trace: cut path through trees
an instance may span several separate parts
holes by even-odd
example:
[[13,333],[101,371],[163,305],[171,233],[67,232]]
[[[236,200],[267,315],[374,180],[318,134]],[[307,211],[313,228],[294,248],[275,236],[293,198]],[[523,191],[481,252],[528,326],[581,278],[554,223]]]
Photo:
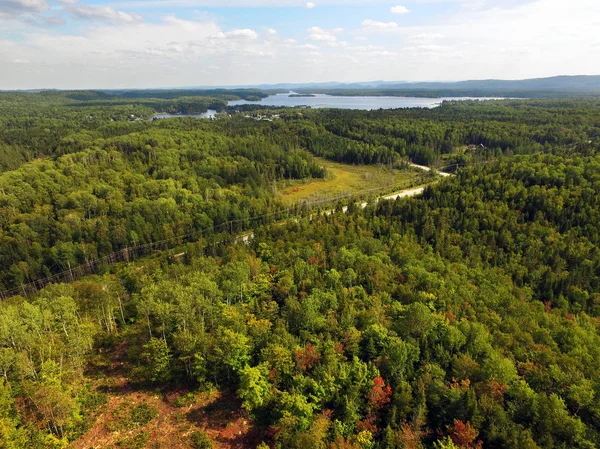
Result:
[[[146,255],[156,250],[162,250],[179,245],[184,241],[191,241],[197,239],[198,235],[192,234],[161,241],[124,249],[77,267],[71,267],[66,271],[41,279],[26,284],[22,284],[18,287],[0,292],[0,300],[17,295],[27,296],[36,293],[47,285],[53,283],[67,283],[88,275],[94,274],[103,269],[107,266],[122,262],[128,262],[142,255]],[[425,186],[401,190],[391,194],[387,194],[376,198],[375,202],[382,200],[394,200],[398,198],[411,197],[421,194],[429,183]],[[248,243],[254,236],[254,232],[248,231],[237,235],[231,241],[235,243]],[[213,227],[213,231],[220,229],[226,231],[233,222],[227,222]],[[410,163],[409,166],[426,171],[432,171],[431,168]],[[453,176],[450,173],[435,171],[443,177]],[[321,212],[327,215],[331,214],[336,210],[332,209]],[[358,203],[361,208],[365,208],[369,202]],[[288,217],[279,222],[283,222],[289,219],[290,209],[288,209]],[[212,242],[212,245],[223,243],[222,241]],[[348,210],[347,206],[342,208],[344,213]],[[198,234],[202,237],[202,231]]]

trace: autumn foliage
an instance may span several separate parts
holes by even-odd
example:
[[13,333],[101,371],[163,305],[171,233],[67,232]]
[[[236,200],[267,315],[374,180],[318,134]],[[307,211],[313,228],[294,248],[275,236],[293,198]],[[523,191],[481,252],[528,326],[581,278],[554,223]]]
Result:
[[297,368],[302,371],[307,371],[311,369],[320,361],[321,357],[316,347],[312,344],[308,344],[303,348],[296,350],[296,360]]
[[481,440],[475,441],[478,435],[478,431],[468,422],[464,422],[455,418],[453,426],[448,426],[448,433],[455,445],[465,449],[481,449],[483,444]]
[[385,380],[380,376],[376,376],[373,381],[373,386],[369,392],[368,397],[369,406],[374,412],[378,411],[388,404],[391,400],[392,392],[390,385],[385,385]]

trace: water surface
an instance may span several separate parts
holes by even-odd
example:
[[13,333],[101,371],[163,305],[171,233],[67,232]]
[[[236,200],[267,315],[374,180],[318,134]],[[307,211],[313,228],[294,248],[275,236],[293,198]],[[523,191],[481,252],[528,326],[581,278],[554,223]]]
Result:
[[367,110],[405,108],[433,108],[439,106],[443,100],[489,100],[493,98],[452,97],[434,98],[405,97],[383,96],[336,96],[321,94],[317,94],[313,97],[290,97],[290,93],[272,95],[259,101],[251,102],[245,100],[231,101],[227,104],[230,106],[237,106],[251,104],[267,106],[285,107],[308,106],[315,108],[334,108]]
[[[228,102],[228,106],[255,105],[281,107],[300,107],[307,106],[313,108],[335,108],[365,110],[409,108],[434,108],[439,106],[443,100],[492,100],[498,98],[451,97],[435,98],[376,96],[335,96],[316,93],[314,97],[290,97],[293,92],[281,94],[272,95],[259,101],[251,101],[241,100]],[[179,117],[212,118],[218,113],[214,110],[210,110],[201,114],[174,114],[162,113],[154,115],[153,118],[160,119]]]

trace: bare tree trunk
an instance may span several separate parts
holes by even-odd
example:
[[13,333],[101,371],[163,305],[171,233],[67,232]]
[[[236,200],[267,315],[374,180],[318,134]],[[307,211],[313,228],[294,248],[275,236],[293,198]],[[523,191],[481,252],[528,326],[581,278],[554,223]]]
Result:
[[122,301],[120,295],[117,295],[117,296],[119,303],[120,312],[122,320],[123,325],[125,325],[125,321],[123,307]]
[[149,316],[150,315],[146,314],[147,320],[147,324],[149,332],[150,338],[152,338],[152,333],[150,321]]

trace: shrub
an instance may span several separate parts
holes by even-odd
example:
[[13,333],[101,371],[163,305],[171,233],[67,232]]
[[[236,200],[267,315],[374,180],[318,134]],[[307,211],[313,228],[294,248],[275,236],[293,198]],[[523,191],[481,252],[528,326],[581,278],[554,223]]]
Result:
[[203,430],[200,430],[192,433],[191,437],[192,447],[195,449],[211,449],[213,446],[212,440],[210,438]]

